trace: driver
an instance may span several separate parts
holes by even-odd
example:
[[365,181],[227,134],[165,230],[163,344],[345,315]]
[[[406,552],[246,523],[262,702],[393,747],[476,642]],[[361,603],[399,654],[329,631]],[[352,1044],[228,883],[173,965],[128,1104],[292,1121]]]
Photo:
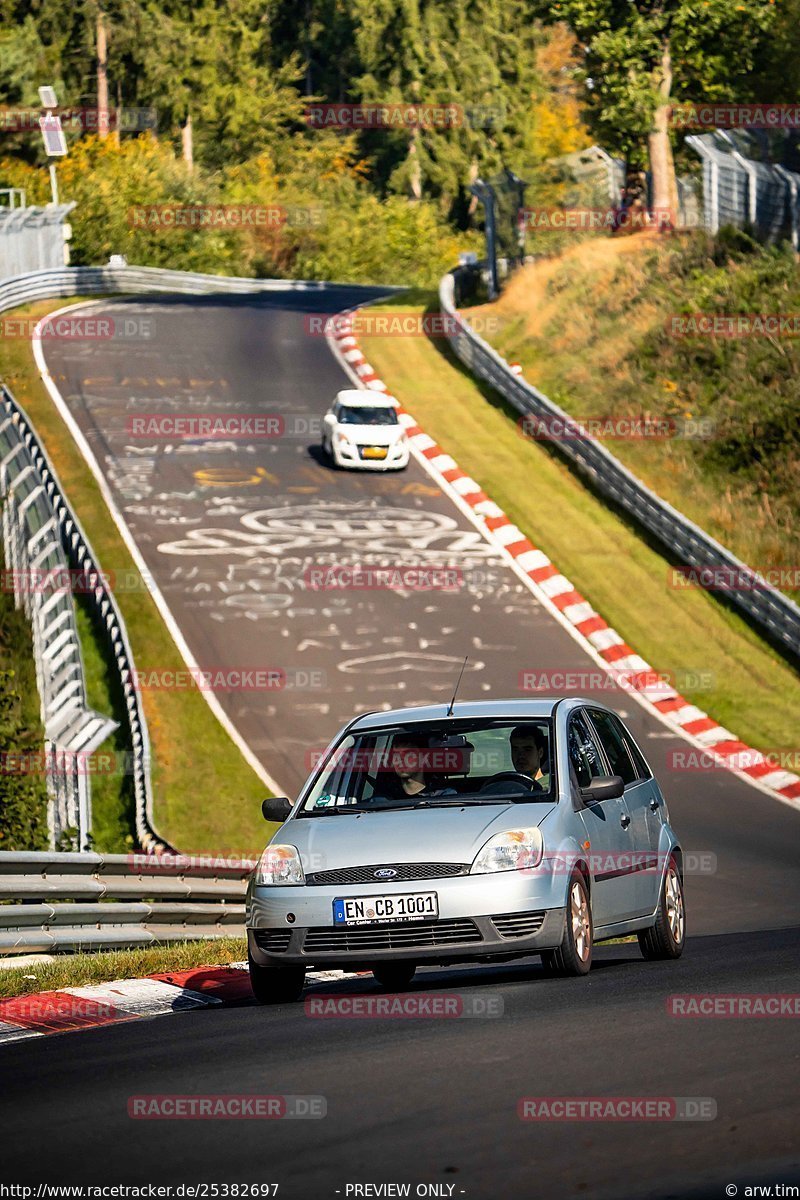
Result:
[[456,795],[455,789],[450,788],[437,788],[428,778],[425,771],[426,757],[429,751],[429,741],[426,736],[412,733],[400,733],[393,740],[390,760],[391,766],[399,784],[399,795],[412,796],[420,795],[431,796]]
[[550,783],[547,755],[546,737],[540,727],[534,724],[526,724],[515,727],[510,734],[510,750],[514,770],[537,781],[543,789],[549,789]]

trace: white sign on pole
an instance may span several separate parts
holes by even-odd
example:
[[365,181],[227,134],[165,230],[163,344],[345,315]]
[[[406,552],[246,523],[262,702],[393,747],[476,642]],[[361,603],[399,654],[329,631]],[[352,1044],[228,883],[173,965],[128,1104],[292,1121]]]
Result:
[[53,86],[41,86],[38,90],[41,106],[46,109],[53,109],[57,107],[56,95]]
[[60,117],[49,113],[39,118],[40,128],[43,136],[46,154],[50,156],[63,156],[67,154],[67,146],[61,124]]

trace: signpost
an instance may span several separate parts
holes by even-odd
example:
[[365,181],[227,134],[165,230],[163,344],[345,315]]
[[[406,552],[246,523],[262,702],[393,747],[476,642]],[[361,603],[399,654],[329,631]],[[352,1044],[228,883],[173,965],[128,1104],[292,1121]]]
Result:
[[[55,91],[51,86],[41,86],[39,90],[40,101],[45,111],[39,120],[40,128],[43,136],[45,151],[49,158],[61,157],[67,155],[67,147],[59,116],[53,111],[57,106]],[[52,201],[53,205],[58,205],[58,190],[55,163],[51,161],[49,167]]]

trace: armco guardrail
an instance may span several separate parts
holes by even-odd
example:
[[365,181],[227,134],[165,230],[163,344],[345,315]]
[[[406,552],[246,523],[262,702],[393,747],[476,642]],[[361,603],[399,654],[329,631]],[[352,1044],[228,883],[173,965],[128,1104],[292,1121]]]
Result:
[[77,853],[0,852],[0,956],[39,952],[110,949],[147,944],[244,935],[246,883],[254,864],[248,861],[232,862],[166,856]]
[[724,572],[727,579],[743,581],[723,593],[776,643],[794,656],[800,655],[800,608],[778,590],[756,576],[753,571],[713,538],[649,489],[595,439],[582,432],[578,422],[536,388],[515,374],[505,360],[472,330],[455,305],[456,289],[465,278],[470,268],[458,268],[440,280],[441,309],[453,318],[455,332],[449,343],[460,360],[477,376],[489,383],[522,414],[559,420],[565,430],[565,436],[554,443],[565,457],[589,478],[598,491],[625,511],[662,543],[680,564]]
[[82,295],[115,294],[142,294],[160,292],[195,295],[212,293],[242,295],[284,290],[320,291],[329,288],[329,284],[304,281],[263,280],[210,275],[157,268],[111,265],[100,267],[66,267],[62,269],[47,269],[11,277],[0,281],[0,312],[35,300]]
[[[23,609],[31,624],[37,680],[45,738],[45,752],[41,765],[34,756],[29,764],[20,756],[15,769],[44,771],[49,789],[48,822],[51,846],[58,847],[63,838],[77,832],[79,848],[87,848],[91,822],[90,774],[82,767],[116,727],[116,722],[93,711],[89,706],[68,561],[57,502],[60,494],[54,481],[49,489],[50,469],[24,415],[11,396],[0,385],[0,502],[6,579],[3,586],[13,588],[16,606]],[[3,764],[3,769],[14,770],[14,764]]]

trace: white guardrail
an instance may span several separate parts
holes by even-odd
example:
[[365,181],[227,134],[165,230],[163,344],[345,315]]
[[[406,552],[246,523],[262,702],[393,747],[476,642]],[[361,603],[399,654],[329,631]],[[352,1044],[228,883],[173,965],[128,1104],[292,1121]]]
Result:
[[169,855],[103,855],[92,853],[0,852],[0,957],[21,954],[108,949],[187,940],[244,936],[246,884],[254,863],[207,860]]
[[739,583],[723,594],[774,642],[795,658],[800,654],[800,608],[690,520],[649,489],[594,438],[581,431],[580,423],[528,382],[516,375],[502,357],[474,331],[456,308],[456,287],[468,276],[470,268],[459,268],[444,276],[440,283],[440,308],[453,318],[455,333],[448,342],[457,356],[474,375],[492,385],[520,414],[559,420],[566,435],[553,444],[590,481],[597,491],[627,513],[666,548],[678,564],[711,569]]
[[[77,829],[79,847],[85,850],[91,826],[90,775],[79,766],[116,725],[87,707],[85,679],[71,591],[57,583],[69,566],[82,572],[85,593],[108,636],[125,698],[135,798],[135,832],[140,845],[152,852],[171,849],[158,835],[153,826],[149,738],[131,651],[122,617],[80,523],[68,504],[51,463],[25,411],[4,386],[0,390],[0,491],[6,566],[21,581],[14,597],[32,622],[37,675],[46,738],[45,757],[50,802],[48,815],[52,845],[57,846],[62,835]],[[286,290],[321,291],[331,286],[325,283],[224,277],[155,268],[111,266],[44,269],[0,281],[0,313],[33,301],[82,295],[171,293],[195,295],[212,293],[247,294]],[[25,588],[24,581],[52,570],[53,585]]]
[[[49,795],[48,818],[50,845],[59,846],[64,838],[77,835],[78,847],[86,848],[91,825],[91,801],[89,773],[81,766],[117,726],[115,721],[95,713],[88,705],[84,669],[70,577],[70,559],[88,572],[81,589],[92,595],[93,605],[104,618],[112,644],[120,637],[121,623],[96,576],[90,549],[67,506],[52,468],[26,416],[6,388],[0,385],[0,494],[3,553],[7,575],[5,586],[12,582],[16,606],[23,609],[31,624],[36,675],[45,737],[44,766]],[[130,736],[137,737],[137,712],[130,712]],[[21,761],[19,770],[30,769]]]

